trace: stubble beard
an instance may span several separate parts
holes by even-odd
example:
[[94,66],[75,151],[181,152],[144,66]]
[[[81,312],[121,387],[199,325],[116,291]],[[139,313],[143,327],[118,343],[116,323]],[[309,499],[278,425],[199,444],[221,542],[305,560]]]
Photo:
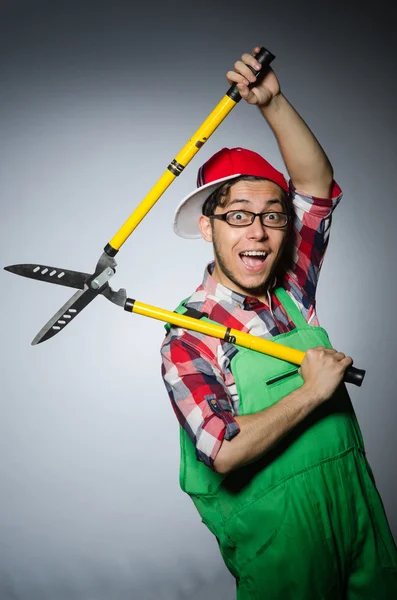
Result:
[[253,296],[263,296],[267,291],[269,285],[272,280],[276,265],[278,261],[274,264],[273,264],[270,272],[259,286],[254,286],[248,287],[240,282],[228,268],[218,247],[216,238],[213,230],[213,246],[216,263],[221,272],[233,283],[246,293],[246,295]]

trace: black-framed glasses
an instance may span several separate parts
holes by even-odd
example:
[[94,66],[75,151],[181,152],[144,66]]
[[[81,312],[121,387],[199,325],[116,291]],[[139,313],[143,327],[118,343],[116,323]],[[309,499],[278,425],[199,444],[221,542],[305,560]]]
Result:
[[234,211],[229,211],[223,214],[210,215],[209,219],[217,219],[225,221],[230,225],[234,227],[243,227],[251,225],[257,216],[259,217],[263,226],[273,228],[282,228],[286,226],[289,218],[287,213],[274,211],[275,212],[252,213],[254,212],[243,210],[232,210]]

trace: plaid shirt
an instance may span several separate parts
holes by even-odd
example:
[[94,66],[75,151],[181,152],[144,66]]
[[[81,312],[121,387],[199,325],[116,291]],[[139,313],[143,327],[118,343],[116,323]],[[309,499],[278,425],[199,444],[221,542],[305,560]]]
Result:
[[[196,448],[196,457],[211,468],[224,438],[229,440],[240,431],[234,417],[239,414],[239,400],[233,375],[230,366],[231,359],[238,351],[235,346],[222,340],[199,333],[172,326],[161,347],[163,378],[174,410],[181,426],[185,429]],[[340,187],[334,182],[331,198],[326,199],[304,196],[291,187],[291,195],[294,209],[293,250],[293,267],[285,273],[281,284],[297,305],[308,323],[314,326],[319,325],[315,309],[315,293],[320,270],[328,243],[332,212],[342,197]],[[268,292],[268,306],[257,299],[232,291],[216,281],[211,274],[215,266],[212,262],[205,270],[203,282],[184,304],[208,315],[209,319],[228,327],[268,339],[292,330],[294,326],[274,292],[274,286]]]

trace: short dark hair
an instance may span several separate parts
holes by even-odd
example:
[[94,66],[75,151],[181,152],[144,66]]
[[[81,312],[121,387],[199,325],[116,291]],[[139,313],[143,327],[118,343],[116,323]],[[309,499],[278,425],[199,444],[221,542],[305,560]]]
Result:
[[[246,175],[242,175],[226,181],[226,183],[215,189],[205,201],[202,208],[202,214],[205,216],[210,216],[214,214],[215,210],[218,206],[222,207],[227,203],[230,188],[239,181],[272,181],[265,178],[256,176]],[[290,195],[285,190],[280,187],[281,193],[281,203],[284,211],[289,215],[291,214],[290,203]]]

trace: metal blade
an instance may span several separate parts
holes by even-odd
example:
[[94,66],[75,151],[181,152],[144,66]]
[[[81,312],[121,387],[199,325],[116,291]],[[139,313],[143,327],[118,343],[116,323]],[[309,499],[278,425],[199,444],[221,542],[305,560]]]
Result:
[[12,273],[33,279],[83,290],[87,281],[91,276],[90,274],[78,272],[70,270],[41,265],[33,264],[20,264],[4,267],[4,269]]
[[49,339],[64,329],[89,303],[99,294],[103,291],[107,284],[96,291],[86,285],[84,290],[76,292],[46,324],[38,333],[32,342],[32,345],[36,345]]

